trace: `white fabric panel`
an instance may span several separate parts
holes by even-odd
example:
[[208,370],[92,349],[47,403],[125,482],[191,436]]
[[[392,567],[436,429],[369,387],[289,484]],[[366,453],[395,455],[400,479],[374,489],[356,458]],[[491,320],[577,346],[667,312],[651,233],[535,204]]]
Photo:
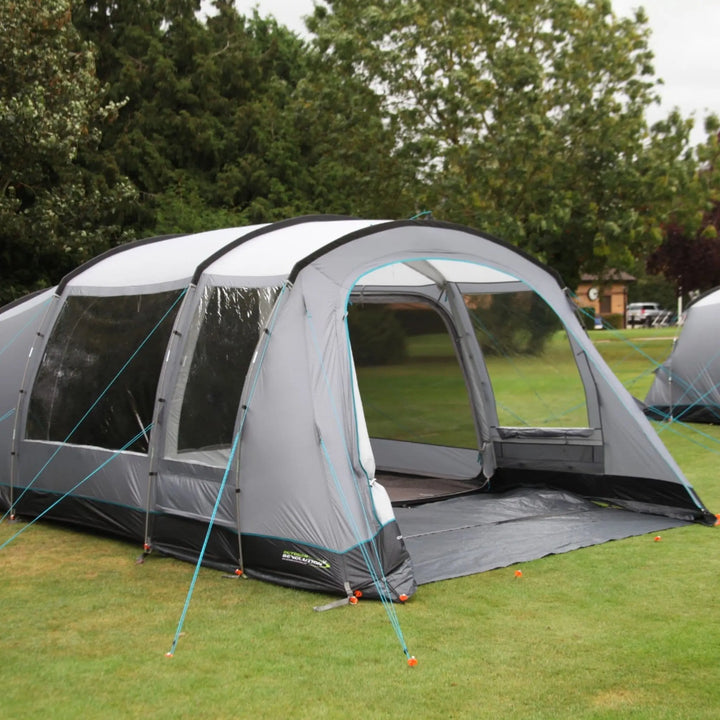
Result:
[[374,479],[376,468],[375,461],[367,428],[362,401],[357,380],[351,347],[350,352],[352,364],[352,381],[354,402],[358,436],[358,450],[360,462],[370,480]]
[[73,278],[68,284],[68,288],[90,286],[98,288],[107,287],[119,288],[162,285],[191,278],[197,266],[208,257],[221,248],[236,239],[263,226],[246,226],[177,237],[140,245],[112,254],[105,259],[91,266]]
[[458,283],[480,283],[484,284],[513,282],[519,279],[514,276],[483,264],[466,262],[467,261],[441,260],[432,260],[431,263],[447,280]]
[[379,220],[345,220],[331,221],[310,221],[283,227],[251,239],[224,255],[208,267],[206,272],[218,279],[224,276],[234,277],[240,276],[287,276],[298,261],[339,238],[345,235],[385,221]]
[[378,520],[381,525],[385,525],[395,519],[395,514],[388,494],[385,488],[376,481],[371,482],[371,494],[373,503]]
[[7,309],[3,310],[0,314],[0,323],[16,316],[27,312],[33,308],[49,301],[52,297],[55,289],[51,288],[28,298]]
[[404,264],[398,263],[394,263],[376,269],[359,278],[356,287],[361,289],[366,286],[379,287],[412,287],[432,285],[429,279],[425,276]]
[[[460,261],[442,260],[431,259],[427,262],[441,275],[448,281],[460,283],[485,284],[516,282],[517,278],[506,273],[484,265]],[[430,284],[428,277],[402,263],[393,263],[379,268],[361,277],[356,285],[361,288],[365,286],[384,287],[421,286]]]

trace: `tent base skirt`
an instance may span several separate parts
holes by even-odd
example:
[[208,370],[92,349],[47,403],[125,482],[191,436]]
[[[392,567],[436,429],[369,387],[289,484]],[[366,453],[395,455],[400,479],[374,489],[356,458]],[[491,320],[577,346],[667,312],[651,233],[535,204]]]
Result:
[[610,541],[691,524],[679,519],[600,506],[593,502],[567,492],[552,490],[522,488],[501,494],[477,493],[412,507],[396,507],[395,513],[413,564],[417,584],[423,584],[482,572]]
[[657,406],[659,405],[646,406],[644,409],[645,414],[650,418],[657,421],[678,421],[690,423],[713,424],[720,424],[720,407],[716,405],[691,404],[691,405]]

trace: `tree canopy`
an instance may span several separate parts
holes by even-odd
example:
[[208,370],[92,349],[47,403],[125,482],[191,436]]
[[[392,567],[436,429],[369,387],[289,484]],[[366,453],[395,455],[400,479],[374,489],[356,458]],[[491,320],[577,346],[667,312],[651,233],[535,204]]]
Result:
[[148,206],[156,215],[155,224],[167,230],[191,231],[218,224],[260,222],[315,212],[371,213],[399,194],[382,192],[379,186],[384,174],[388,184],[398,186],[391,162],[394,139],[382,124],[372,92],[352,78],[339,81],[326,73],[306,43],[271,18],[241,16],[230,1],[216,0],[214,13],[203,22],[196,15],[196,0],[178,0],[168,14],[168,3],[146,0],[143,22],[138,22],[136,1],[112,0],[101,3],[85,2],[75,15],[77,24],[100,51],[100,73],[116,101],[130,98],[103,143],[148,200]]
[[135,197],[135,189],[119,174],[112,160],[97,153],[101,128],[114,120],[119,106],[105,100],[95,74],[92,46],[82,42],[72,23],[69,0],[11,0],[0,4],[0,27],[2,31],[0,58],[0,301],[7,301],[24,292],[50,284],[60,275],[109,246],[133,236],[125,224]]
[[650,272],[663,274],[673,285],[676,293],[686,293],[693,290],[706,290],[720,286],[720,125],[716,117],[709,116],[706,122],[707,139],[697,149],[698,159],[700,164],[692,182],[679,199],[664,229],[663,242],[649,257],[647,267]]
[[317,46],[346,76],[361,77],[384,98],[384,111],[397,136],[398,152],[410,156],[423,175],[422,201],[435,215],[490,230],[519,245],[559,270],[569,283],[576,282],[581,269],[598,274],[610,267],[627,267],[660,241],[662,222],[671,202],[692,169],[689,156],[682,156],[690,127],[677,115],[651,132],[645,121],[645,110],[657,99],[646,17],[640,9],[632,19],[615,17],[609,0],[470,0],[459,4],[451,0],[388,0],[368,3],[357,0],[329,0],[317,8],[309,26],[317,34]]
[[[200,14],[201,0],[10,0],[0,5],[0,259],[0,302],[57,281],[70,268],[103,250],[137,236],[270,221],[300,214],[327,213],[389,218],[408,217],[422,211],[499,235],[553,266],[572,287],[582,272],[602,275],[611,268],[643,273],[647,258],[666,240],[709,242],[717,206],[716,137],[695,152],[689,146],[690,121],[675,112],[650,129],[645,118],[658,93],[645,15],[639,9],[632,18],[616,17],[609,0],[318,0],[307,41],[268,17],[240,15],[231,0],[214,0],[211,14]],[[660,248],[655,267],[668,273]]]

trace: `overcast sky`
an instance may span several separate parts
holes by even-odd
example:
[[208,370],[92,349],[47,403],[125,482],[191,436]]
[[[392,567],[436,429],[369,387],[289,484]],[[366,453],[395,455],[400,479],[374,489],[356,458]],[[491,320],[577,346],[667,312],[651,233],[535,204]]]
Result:
[[[655,56],[655,68],[657,76],[663,79],[665,84],[661,89],[662,105],[650,112],[648,118],[651,122],[665,116],[672,107],[678,106],[685,117],[694,114],[697,125],[692,137],[693,143],[704,141],[703,120],[710,110],[720,116],[720,50],[717,45],[720,32],[720,1],[714,0],[611,0],[617,15],[630,16],[634,7],[641,5],[645,7],[652,33],[650,44]],[[257,7],[262,16],[272,15],[282,24],[301,34],[306,32],[302,17],[313,12],[314,0],[235,0],[238,10],[245,15],[251,14],[253,7]]]

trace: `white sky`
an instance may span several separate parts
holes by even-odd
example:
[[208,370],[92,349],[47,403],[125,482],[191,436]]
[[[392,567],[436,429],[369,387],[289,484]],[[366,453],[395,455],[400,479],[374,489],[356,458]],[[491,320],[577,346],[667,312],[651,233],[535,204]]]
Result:
[[[641,5],[645,8],[652,34],[650,44],[655,56],[655,74],[664,80],[664,86],[660,90],[662,105],[649,111],[648,120],[653,122],[665,116],[676,105],[684,117],[695,116],[695,127],[692,136],[693,145],[705,140],[703,121],[710,111],[720,116],[720,50],[717,45],[720,32],[720,0],[612,0],[614,11],[621,16],[630,16],[633,9]],[[256,6],[262,16],[272,15],[282,24],[301,34],[306,32],[302,17],[313,12],[314,0],[234,0],[241,14],[249,15]]]

